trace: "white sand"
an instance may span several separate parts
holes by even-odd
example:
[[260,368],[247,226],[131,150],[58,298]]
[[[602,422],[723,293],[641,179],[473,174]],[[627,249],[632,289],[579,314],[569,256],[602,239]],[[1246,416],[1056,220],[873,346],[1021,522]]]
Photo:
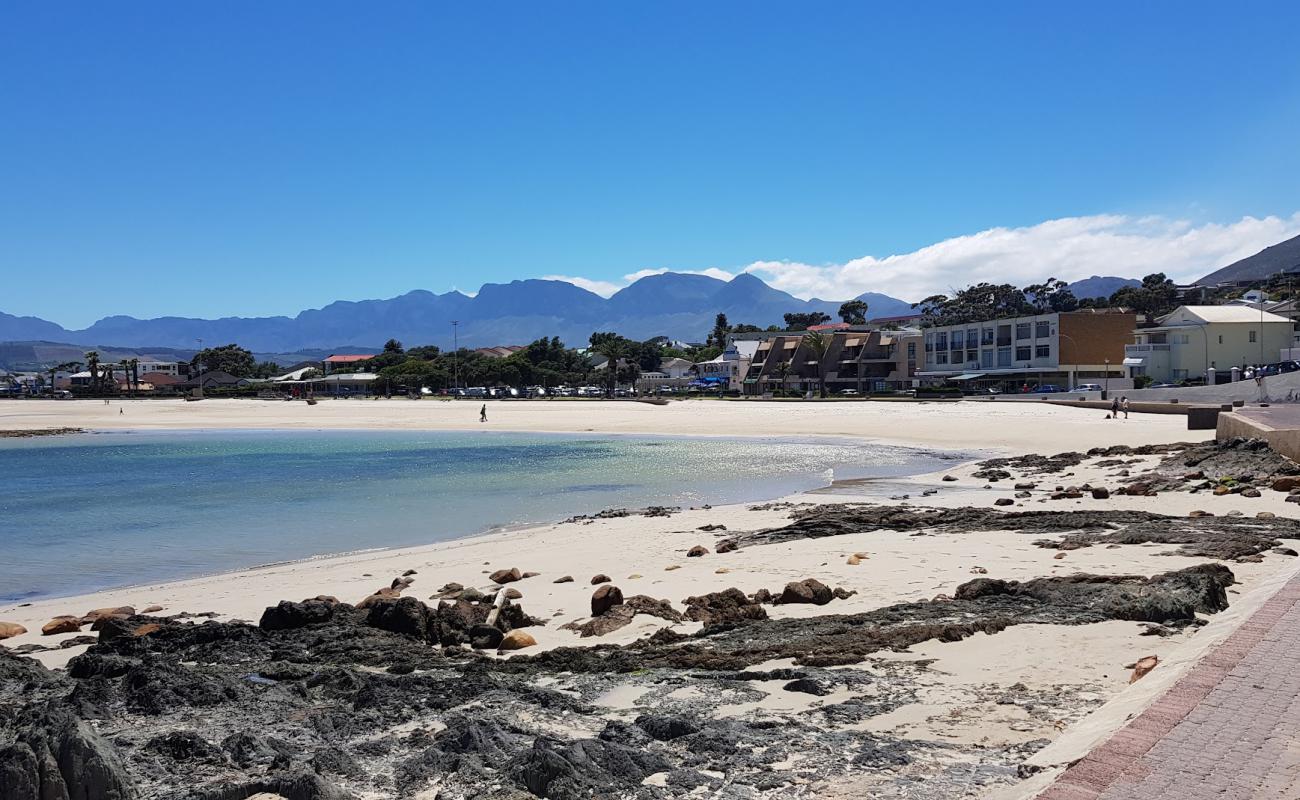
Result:
[[[950,593],[980,566],[993,578],[1021,579],[1078,572],[1154,574],[1205,561],[1171,554],[1173,546],[1086,548],[1065,554],[1033,546],[1038,536],[999,532],[918,536],[877,532],[746,548],[732,553],[687,559],[686,549],[727,535],[696,531],[706,523],[723,523],[733,532],[783,524],[789,512],[734,506],[688,511],[666,518],[634,517],[538,527],[430,545],[279,565],[192,580],[0,607],[0,620],[19,622],[30,631],[4,644],[55,643],[66,636],[41,637],[40,626],[57,614],[80,614],[97,607],[162,605],[166,614],[188,611],[256,622],[266,605],[328,593],[354,603],[410,568],[418,572],[407,594],[426,599],[447,581],[490,589],[489,572],[509,566],[542,574],[517,583],[526,612],[551,621],[532,631],[543,648],[567,644],[632,641],[667,623],[645,615],[606,638],[582,640],[559,625],[588,616],[592,574],[607,573],[626,595],[645,594],[679,603],[687,596],[736,586],[747,593],[809,576],[859,593],[826,607],[776,606],[772,616],[851,613]],[[552,402],[489,403],[490,429],[732,435],[829,435],[925,446],[1048,453],[1105,445],[1200,440],[1207,434],[1187,431],[1182,416],[1151,415],[1113,422],[1094,411],[1020,402],[908,403],[788,403],[685,401],[663,407],[629,402]],[[1058,736],[1073,720],[1042,719],[1013,706],[970,703],[975,686],[1024,684],[1032,689],[1069,691],[1101,702],[1127,691],[1128,665],[1144,655],[1179,652],[1178,664],[1194,661],[1196,633],[1141,638],[1136,623],[1115,622],[1088,626],[1027,626],[954,643],[927,642],[893,659],[938,659],[918,702],[870,721],[864,729],[896,735],[995,746]],[[323,401],[313,408],[300,403],[206,400],[200,403],[141,401],[115,404],[27,401],[0,404],[0,428],[345,428],[478,429],[478,403],[434,401]],[[967,465],[948,471],[960,480],[943,483],[940,474],[852,487],[853,495],[813,493],[790,499],[800,502],[887,501],[887,496],[906,493],[917,506],[987,506],[1013,492],[1009,481],[985,489]],[[1181,515],[1193,510],[1294,513],[1297,508],[1272,491],[1257,499],[1165,493],[1156,498],[1124,497],[1041,502],[1038,493],[1015,508],[1134,508]],[[1294,565],[1296,559],[1269,554],[1262,563],[1230,564],[1242,585],[1231,590],[1233,599]],[[1114,469],[1085,468],[1039,481],[1042,487],[1083,483],[1115,485]],[[772,712],[783,702],[827,702],[773,690],[768,702],[732,711],[737,714]],[[821,788],[826,796],[860,795],[871,787],[858,780]],[[59,666],[83,647],[37,655],[46,665]],[[636,696],[610,696],[610,707],[634,705]],[[845,562],[856,551],[869,557],[856,567]],[[561,575],[573,575],[573,583],[552,584]]]

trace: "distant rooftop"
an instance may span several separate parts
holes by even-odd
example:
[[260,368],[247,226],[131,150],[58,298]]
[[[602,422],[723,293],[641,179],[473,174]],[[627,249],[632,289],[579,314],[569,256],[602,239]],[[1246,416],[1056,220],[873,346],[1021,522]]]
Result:
[[324,363],[350,363],[368,360],[375,357],[373,354],[333,354],[324,359]]

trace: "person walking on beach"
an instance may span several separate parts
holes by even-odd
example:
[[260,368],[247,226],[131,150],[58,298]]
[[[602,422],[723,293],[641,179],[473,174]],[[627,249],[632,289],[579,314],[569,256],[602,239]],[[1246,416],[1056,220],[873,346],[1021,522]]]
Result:
[[1121,399],[1120,407],[1125,419],[1129,419],[1129,399],[1124,395]]
[[1111,405],[1111,419],[1118,419],[1120,410],[1120,400],[1117,398],[1113,398]]
[[486,404],[482,404],[480,412],[480,422],[482,423],[487,421]]

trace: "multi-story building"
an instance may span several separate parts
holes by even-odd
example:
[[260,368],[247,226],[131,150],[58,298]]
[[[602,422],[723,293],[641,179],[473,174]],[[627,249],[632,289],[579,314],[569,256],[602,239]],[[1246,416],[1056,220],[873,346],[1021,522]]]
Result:
[[860,393],[909,387],[919,364],[920,332],[904,330],[882,330],[858,326],[852,328],[821,332],[827,341],[826,352],[820,360],[806,342],[807,331],[776,333],[758,343],[744,381],[744,390],[751,394],[767,393],[778,389],[808,391],[816,389],[820,380],[824,380],[828,390],[833,392],[852,389]]
[[[930,382],[956,381],[972,389],[994,387],[1005,390],[1051,384],[1066,388],[1085,382],[1122,381],[1128,377],[1124,364],[1125,346],[1131,343],[1136,320],[1135,314],[1117,309],[1088,309],[1070,312],[1059,312],[924,328],[924,366],[917,374]],[[1123,384],[1112,384],[1113,388],[1123,388]]]
[[1157,326],[1136,329],[1133,333],[1134,342],[1125,348],[1125,363],[1135,375],[1148,375],[1157,383],[1207,377],[1210,370],[1216,370],[1215,380],[1230,375],[1232,368],[1274,363],[1289,353],[1293,343],[1294,322],[1286,317],[1246,305],[1181,306],[1157,320]]
[[759,345],[759,340],[754,338],[740,338],[735,335],[729,335],[726,345],[722,353],[712,360],[699,362],[694,365],[694,371],[700,382],[716,386],[725,384],[729,390],[740,390],[743,386],[743,381],[748,372],[753,356]]

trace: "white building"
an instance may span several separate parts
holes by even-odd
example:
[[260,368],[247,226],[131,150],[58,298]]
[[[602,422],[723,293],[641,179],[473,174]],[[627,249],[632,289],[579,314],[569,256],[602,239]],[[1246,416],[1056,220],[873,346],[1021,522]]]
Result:
[[1134,375],[1147,375],[1157,382],[1179,381],[1205,377],[1212,368],[1217,373],[1229,374],[1232,368],[1274,363],[1288,354],[1293,340],[1294,323],[1288,318],[1246,305],[1182,306],[1158,319],[1155,327],[1134,330],[1134,343],[1125,348],[1125,364],[1131,368]]

